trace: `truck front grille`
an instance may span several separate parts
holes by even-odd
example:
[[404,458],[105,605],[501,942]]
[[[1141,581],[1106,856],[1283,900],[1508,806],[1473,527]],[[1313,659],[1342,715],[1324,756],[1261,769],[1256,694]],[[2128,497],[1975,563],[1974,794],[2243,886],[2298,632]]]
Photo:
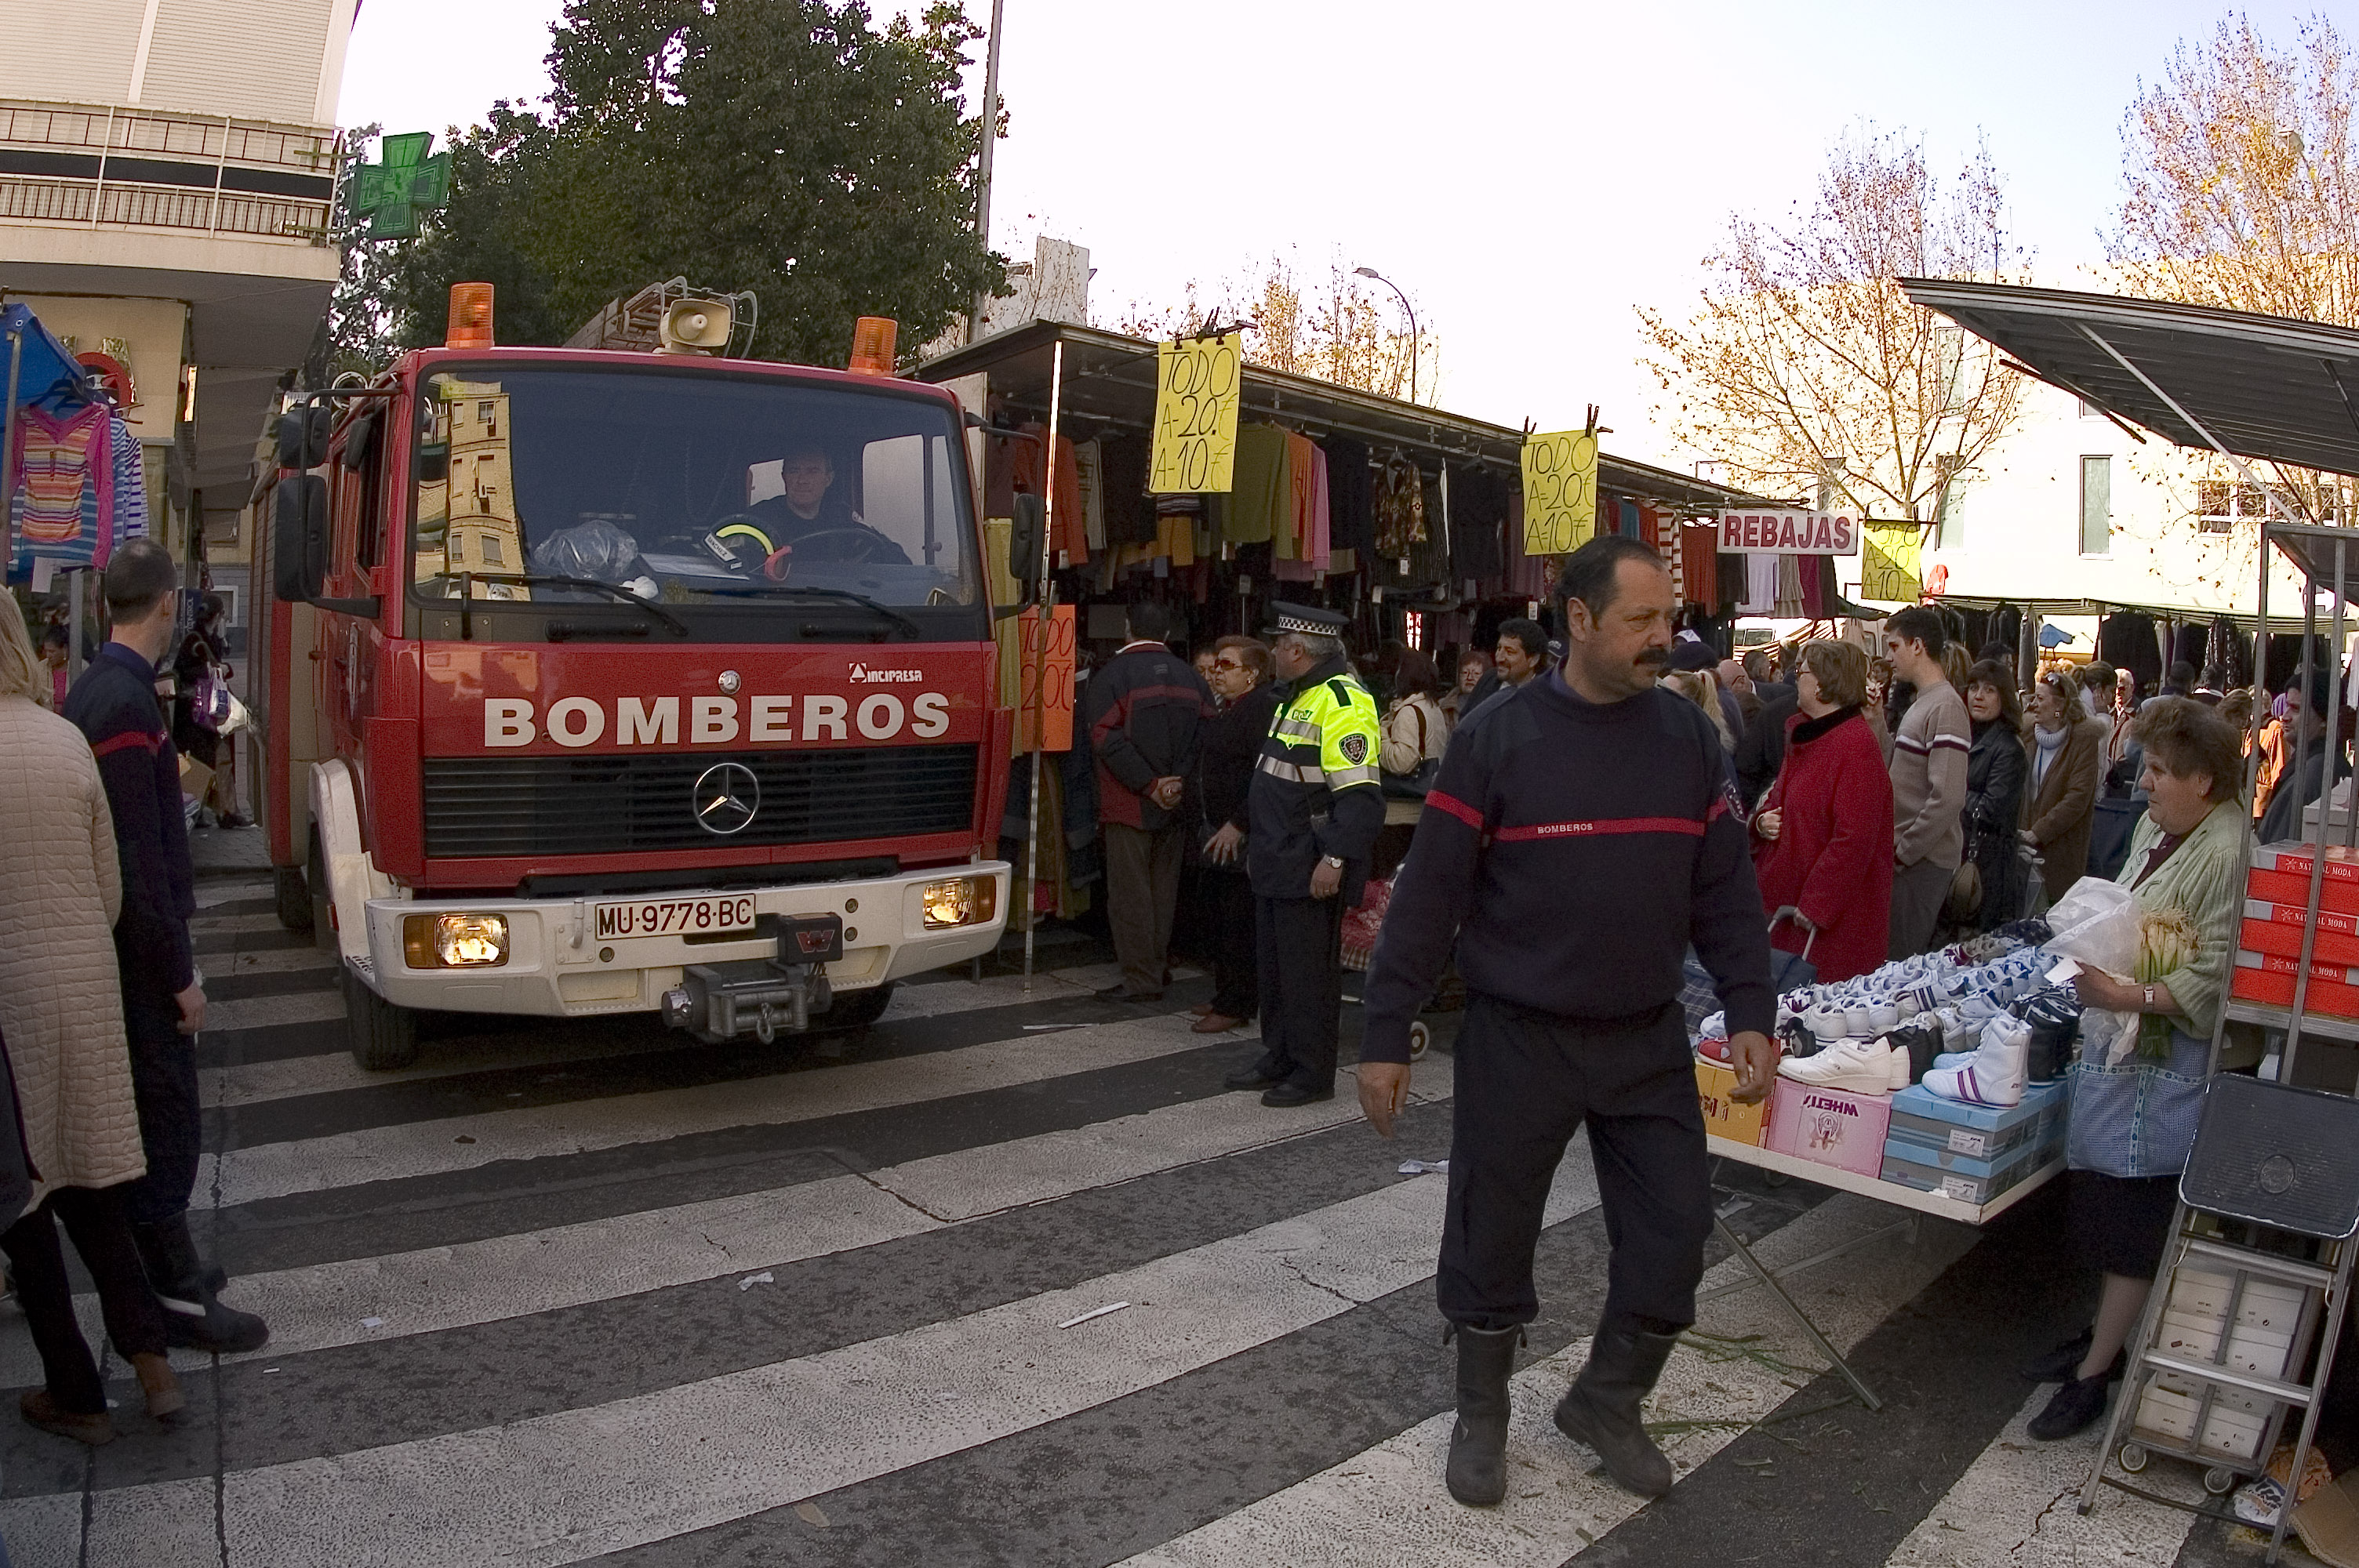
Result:
[[[978,750],[970,744],[799,752],[425,760],[426,852],[429,858],[457,860],[788,846],[964,831],[973,821]],[[758,791],[750,819],[737,831],[720,835],[699,824],[699,805],[724,787],[742,804],[747,774]],[[734,806],[713,818],[723,822],[744,813]]]

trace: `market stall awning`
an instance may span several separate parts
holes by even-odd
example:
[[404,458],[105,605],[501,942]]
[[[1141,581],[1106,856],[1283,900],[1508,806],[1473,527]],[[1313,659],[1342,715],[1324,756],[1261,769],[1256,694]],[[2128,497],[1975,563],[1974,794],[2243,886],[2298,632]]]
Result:
[[1998,347],[2038,378],[2180,445],[2305,468],[2359,475],[2359,331],[2303,320],[2131,297],[1999,285],[1902,277],[1898,284],[1913,303],[1942,313]]
[[[1021,409],[1044,412],[1049,397],[1054,345],[1065,344],[1060,405],[1064,416],[1144,430],[1154,401],[1157,342],[1072,324],[1041,320],[999,333],[924,362],[914,374],[935,384],[988,372],[992,388]],[[1316,434],[1334,433],[1375,444],[1401,445],[1463,461],[1517,470],[1523,436],[1516,429],[1305,376],[1248,364],[1244,378],[1241,416],[1277,419]],[[1776,504],[1760,497],[1654,466],[1600,454],[1599,487],[1611,493],[1689,515]]]

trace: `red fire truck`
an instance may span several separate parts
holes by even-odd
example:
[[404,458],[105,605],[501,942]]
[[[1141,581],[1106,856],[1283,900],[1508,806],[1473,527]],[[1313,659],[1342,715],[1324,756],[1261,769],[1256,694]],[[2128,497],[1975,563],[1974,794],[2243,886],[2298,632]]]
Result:
[[[256,543],[255,706],[267,744],[260,797],[283,922],[340,954],[353,1054],[373,1070],[412,1060],[419,1010],[574,1017],[651,1011],[710,1042],[875,1018],[897,979],[988,952],[1004,928],[1010,867],[995,859],[1013,717],[998,701],[993,618],[961,408],[948,393],[878,371],[864,374],[710,356],[666,336],[667,352],[497,348],[491,338],[489,286],[461,286],[444,348],[411,352],[370,382],[319,395],[281,420],[273,524]],[[727,342],[693,316],[684,343]]]

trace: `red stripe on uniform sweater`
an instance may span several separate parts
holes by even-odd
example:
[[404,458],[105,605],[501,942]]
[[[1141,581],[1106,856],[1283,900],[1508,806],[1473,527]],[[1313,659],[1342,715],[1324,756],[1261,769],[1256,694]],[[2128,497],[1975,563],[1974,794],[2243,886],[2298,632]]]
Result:
[[1479,832],[1484,826],[1482,814],[1465,803],[1439,790],[1429,790],[1425,799],[1428,806],[1438,808],[1465,823]]
[[1600,835],[1650,834],[1674,834],[1701,837],[1707,831],[1705,823],[1688,818],[1647,817],[1548,823],[1500,827],[1494,836],[1496,842],[1507,842]]
[[143,747],[152,755],[160,750],[164,738],[161,734],[145,734],[135,731],[126,731],[92,745],[93,757],[102,759],[114,752],[135,746]]

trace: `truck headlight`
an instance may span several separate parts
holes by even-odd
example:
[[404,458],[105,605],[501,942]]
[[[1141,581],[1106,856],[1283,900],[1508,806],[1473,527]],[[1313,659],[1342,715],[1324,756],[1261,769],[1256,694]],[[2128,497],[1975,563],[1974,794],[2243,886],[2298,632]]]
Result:
[[927,884],[922,890],[923,926],[929,931],[989,922],[995,915],[996,881],[990,878],[960,878]]
[[497,914],[445,914],[406,916],[402,924],[407,967],[415,969],[500,967],[508,961],[508,925],[505,916]]

